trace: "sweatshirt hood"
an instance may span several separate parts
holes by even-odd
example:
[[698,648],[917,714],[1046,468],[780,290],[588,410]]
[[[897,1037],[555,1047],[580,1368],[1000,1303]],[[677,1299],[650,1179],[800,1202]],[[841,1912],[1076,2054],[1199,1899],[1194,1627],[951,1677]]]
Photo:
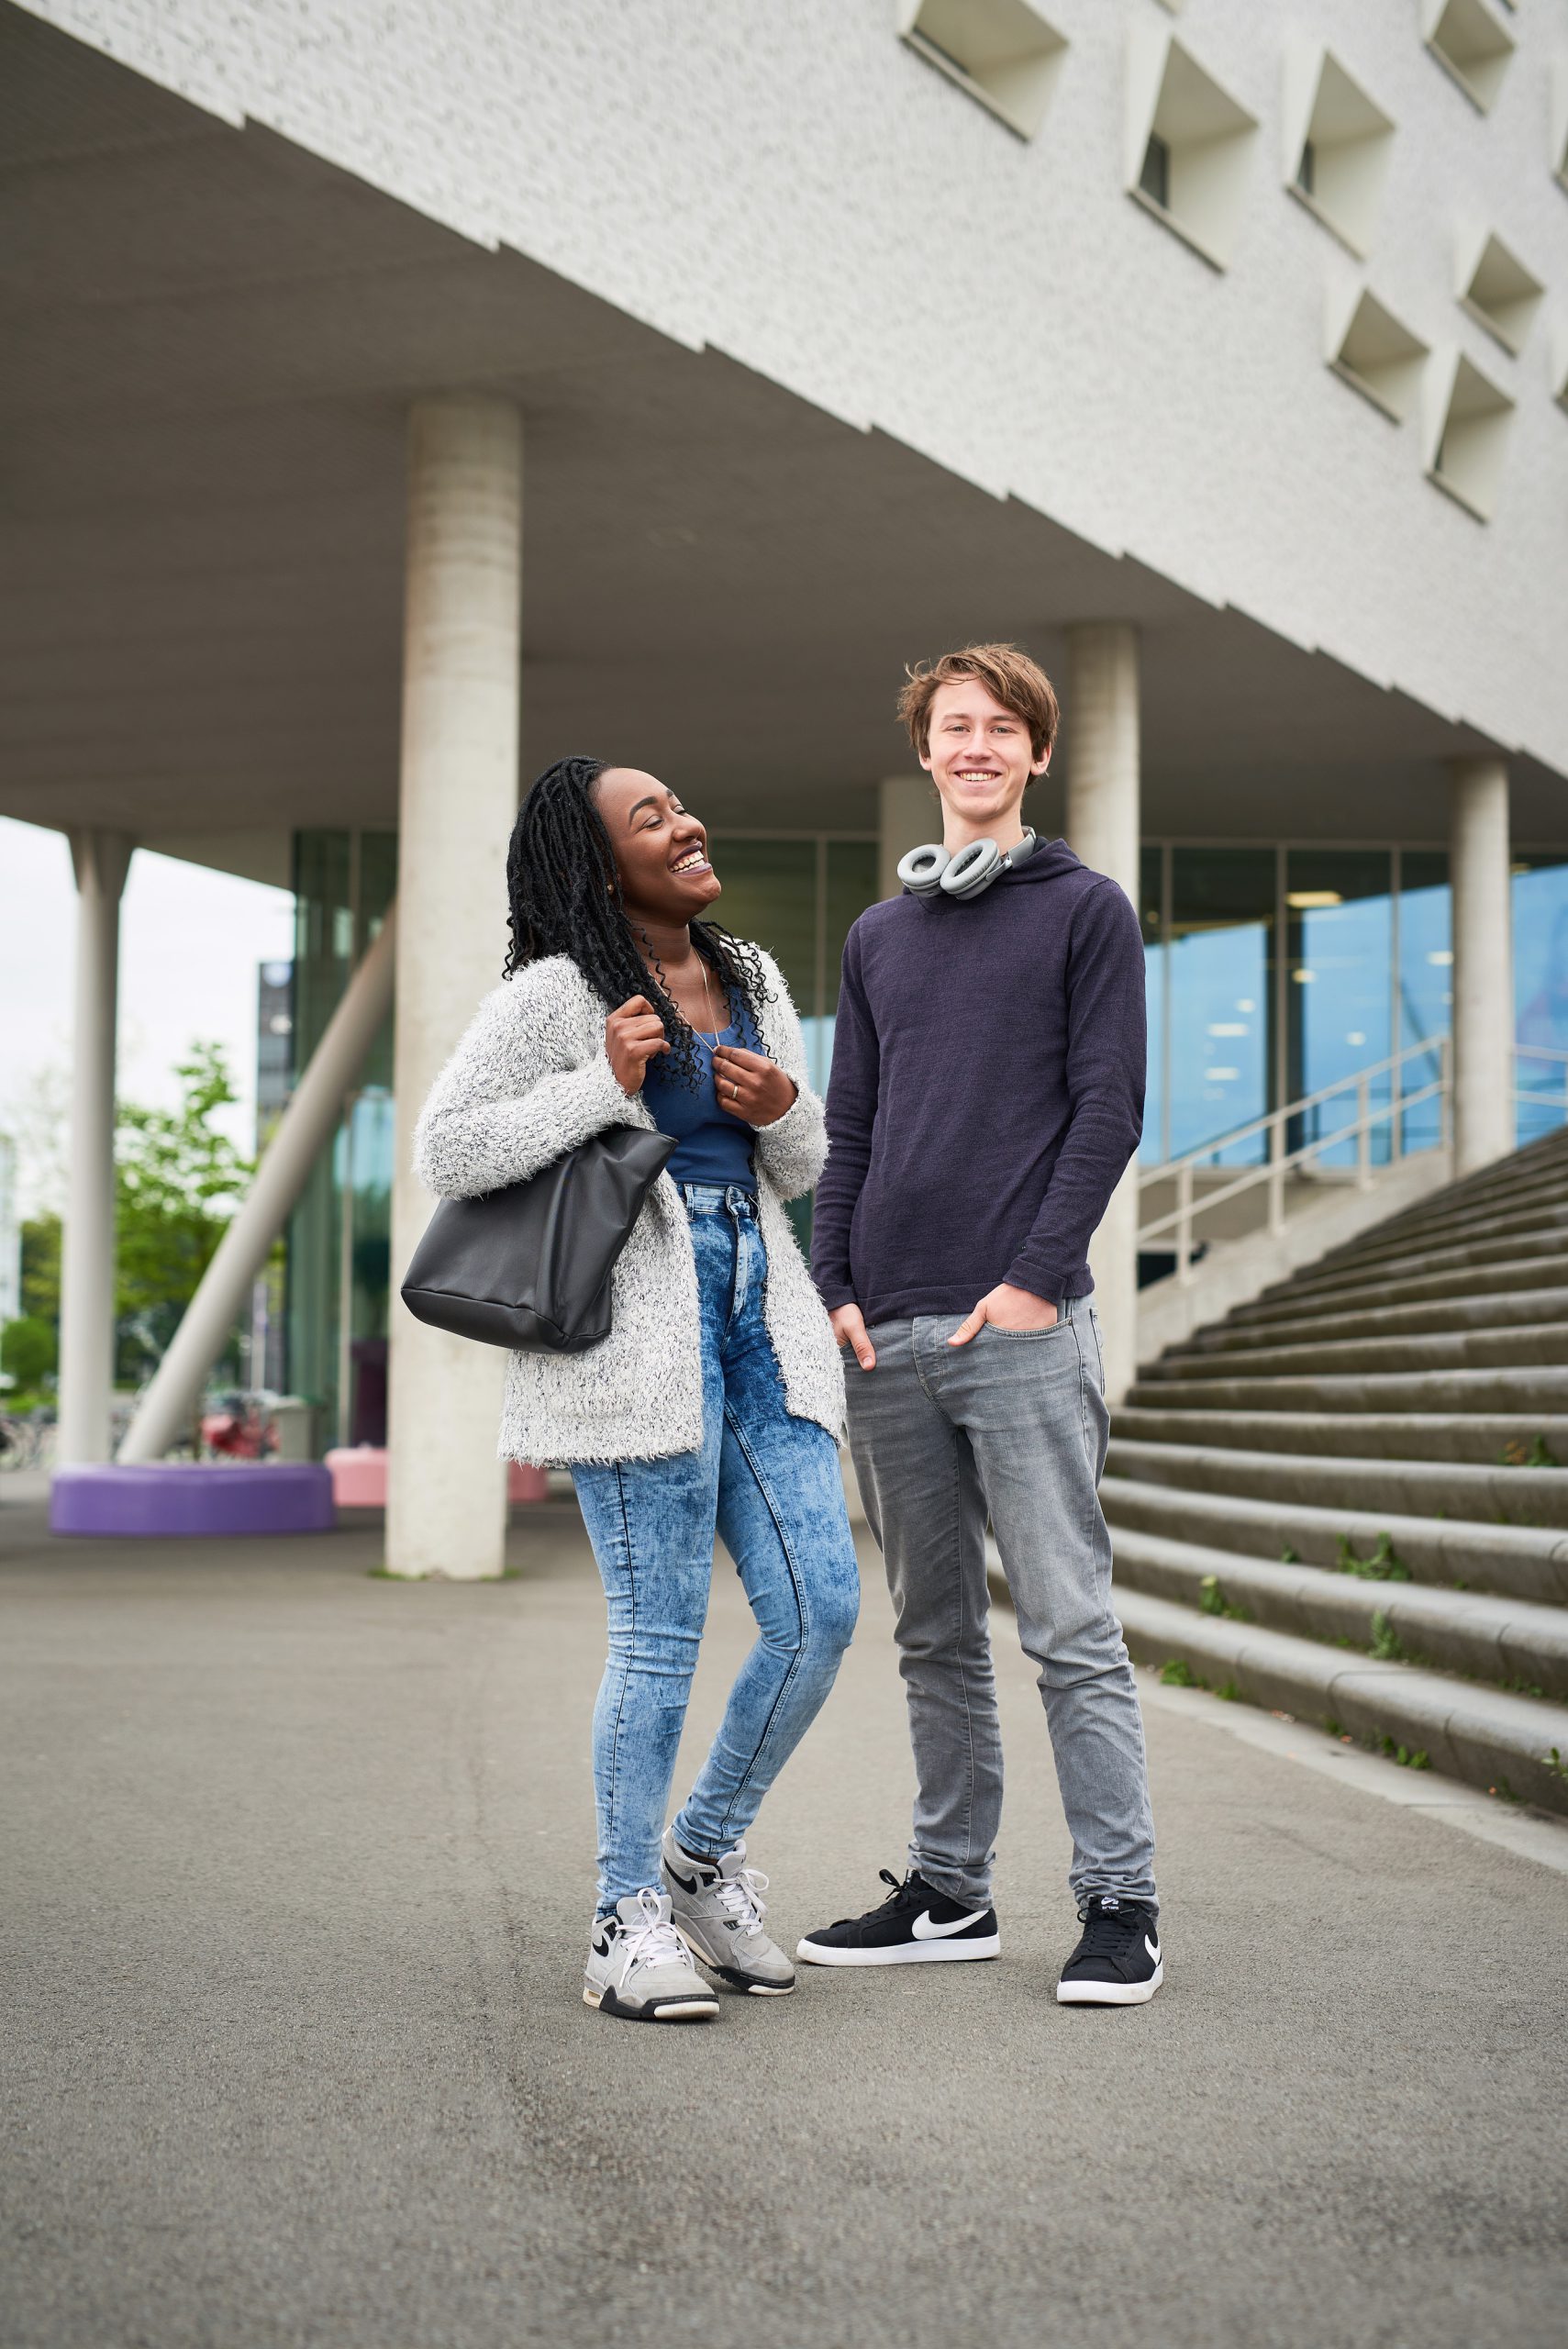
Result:
[[1023,863],[1003,874],[996,885],[1021,885],[1047,881],[1082,869],[1082,862],[1062,838],[1040,841]]

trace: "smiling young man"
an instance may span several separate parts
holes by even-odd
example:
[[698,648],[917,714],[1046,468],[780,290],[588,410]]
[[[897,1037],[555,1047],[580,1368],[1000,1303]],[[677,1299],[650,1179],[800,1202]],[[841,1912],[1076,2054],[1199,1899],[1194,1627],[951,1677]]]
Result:
[[1041,669],[1012,646],[987,644],[911,673],[899,709],[941,803],[944,838],[901,895],[862,913],[847,940],[827,1112],[830,1155],[817,1193],[811,1268],[848,1360],[851,1445],[869,1519],[885,1556],[917,1770],[909,1872],[880,1906],[802,1939],[800,1960],[840,1966],[984,1959],[1000,1954],[990,1886],[1004,1776],[987,1620],[985,1525],[993,1526],[1025,1651],[1036,1664],[1073,1853],[1070,1879],[1084,1930],[1056,1987],[1061,2003],[1141,2004],[1162,1980],[1144,1742],[1136,1691],[1110,1593],[1111,1545],[1097,1495],[1109,1423],[1086,1248],[1140,1138],[1145,1069],[1144,959],[1136,912],[1115,882],[1084,867],[1062,841],[1039,843],[1020,816],[1026,788],[1047,771],[1058,725],[1057,697]]

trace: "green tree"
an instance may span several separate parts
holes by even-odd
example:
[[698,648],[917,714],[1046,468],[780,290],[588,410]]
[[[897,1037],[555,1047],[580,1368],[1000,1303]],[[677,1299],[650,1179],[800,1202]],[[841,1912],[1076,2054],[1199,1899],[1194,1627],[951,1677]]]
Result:
[[15,1383],[6,1392],[7,1406],[26,1408],[44,1396],[57,1375],[61,1226],[60,1216],[50,1214],[24,1220],[20,1231],[20,1315],[0,1328],[0,1369]]
[[237,1100],[221,1044],[197,1041],[176,1069],[183,1097],[172,1111],[121,1103],[117,1126],[117,1376],[132,1384],[146,1377],[162,1356],[255,1168],[214,1121],[217,1113]]
[[35,1317],[26,1316],[7,1321],[0,1330],[0,1369],[15,1381],[14,1397],[35,1396],[53,1378],[57,1366],[57,1324]]
[[62,1226],[60,1215],[51,1213],[25,1220],[21,1226],[20,1305],[22,1316],[58,1327],[60,1313]]

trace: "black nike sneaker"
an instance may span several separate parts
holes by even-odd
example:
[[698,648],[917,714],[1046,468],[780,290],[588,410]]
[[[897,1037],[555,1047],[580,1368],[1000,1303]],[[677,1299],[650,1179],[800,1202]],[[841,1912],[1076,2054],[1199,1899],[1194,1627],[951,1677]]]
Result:
[[1077,1914],[1085,1930],[1063,1968],[1057,1989],[1057,2002],[1115,2006],[1137,2005],[1151,2000],[1163,1979],[1162,1957],[1155,1913],[1143,1903],[1110,1895],[1092,1895]]
[[997,1919],[992,1907],[979,1912],[962,1907],[938,1892],[914,1870],[901,1882],[884,1868],[879,1876],[893,1890],[880,1906],[857,1918],[840,1920],[803,1938],[796,1948],[798,1961],[826,1965],[863,1966],[996,1958],[1000,1950]]

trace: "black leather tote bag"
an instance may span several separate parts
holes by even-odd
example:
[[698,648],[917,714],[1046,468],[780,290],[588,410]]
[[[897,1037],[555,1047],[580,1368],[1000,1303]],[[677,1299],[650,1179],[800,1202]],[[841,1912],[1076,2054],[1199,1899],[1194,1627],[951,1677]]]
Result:
[[484,1196],[441,1200],[415,1252],[400,1292],[406,1306],[421,1321],[461,1336],[509,1349],[570,1353],[601,1343],[611,1330],[611,1274],[653,1184],[677,1146],[673,1138],[636,1126],[616,1126],[590,1138],[527,1180]]

